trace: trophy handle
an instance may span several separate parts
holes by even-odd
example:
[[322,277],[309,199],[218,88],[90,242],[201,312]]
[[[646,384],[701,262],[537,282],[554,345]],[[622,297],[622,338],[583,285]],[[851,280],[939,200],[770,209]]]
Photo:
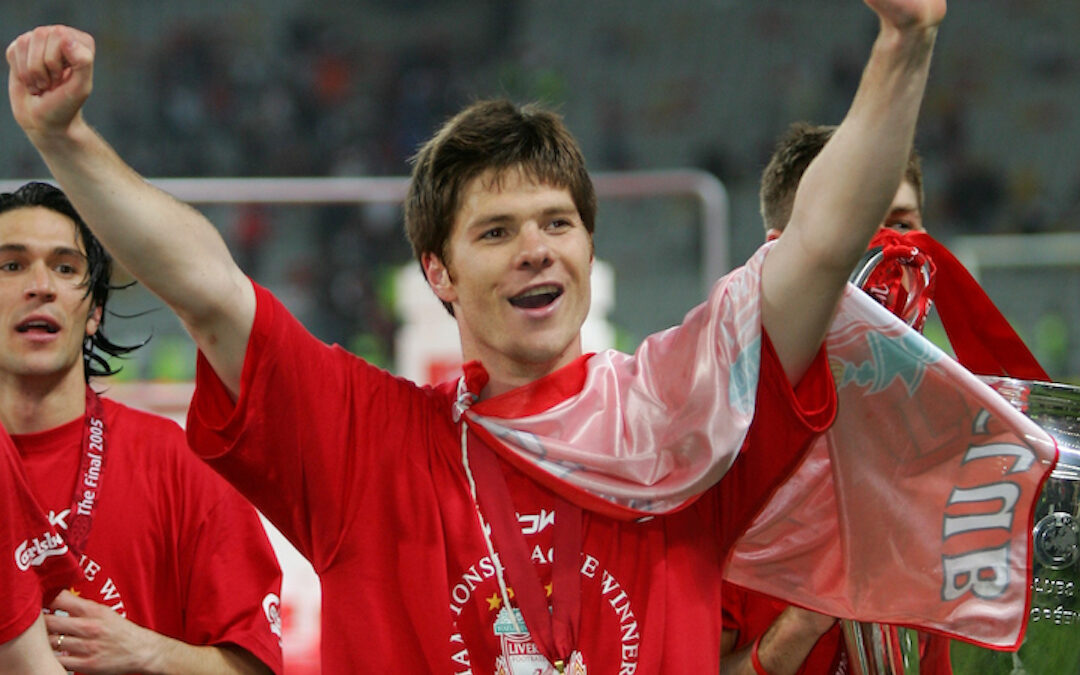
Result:
[[915,630],[890,625],[846,620],[840,620],[851,667],[851,675],[919,675],[919,651],[918,636]]

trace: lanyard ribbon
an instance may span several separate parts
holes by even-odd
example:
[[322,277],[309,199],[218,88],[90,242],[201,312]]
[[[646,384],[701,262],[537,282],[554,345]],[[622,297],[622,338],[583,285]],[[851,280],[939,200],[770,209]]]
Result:
[[97,394],[88,386],[86,390],[86,406],[80,468],[73,494],[68,527],[65,539],[76,556],[81,555],[89,536],[97,504],[101,493],[106,457],[106,440],[103,404]]
[[[948,249],[924,232],[899,233],[882,228],[870,243],[871,247],[882,247],[887,259],[892,258],[904,263],[906,258],[921,260],[924,256],[930,258],[936,279],[927,290],[931,293],[957,361],[977,375],[997,375],[1029,380],[1050,381],[1049,377],[1015,331],[973,277]],[[910,250],[905,256],[894,253],[898,249]]]
[[505,475],[490,447],[470,431],[471,462],[476,481],[477,500],[490,526],[499,551],[499,557],[514,591],[532,639],[541,652],[560,672],[574,651],[580,618],[582,593],[579,567],[583,540],[581,508],[556,495],[553,540],[552,583],[552,610],[548,609],[547,595],[533,564],[532,558],[516,517]]

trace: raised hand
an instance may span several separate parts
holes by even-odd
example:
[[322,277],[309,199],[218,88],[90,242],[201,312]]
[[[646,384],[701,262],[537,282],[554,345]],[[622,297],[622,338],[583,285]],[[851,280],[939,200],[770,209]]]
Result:
[[883,27],[890,27],[900,30],[935,27],[942,22],[946,12],[946,0],[864,0],[865,4],[875,11],[881,19]]
[[93,64],[95,51],[94,40],[89,34],[67,26],[54,25],[39,27],[17,37],[7,48],[6,55],[9,65],[9,95],[15,120],[32,139],[65,131],[80,111],[92,89]]

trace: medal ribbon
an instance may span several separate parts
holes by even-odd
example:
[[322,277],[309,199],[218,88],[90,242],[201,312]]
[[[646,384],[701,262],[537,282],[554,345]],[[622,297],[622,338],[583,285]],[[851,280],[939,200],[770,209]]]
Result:
[[65,539],[76,556],[81,555],[89,536],[97,504],[100,497],[106,457],[106,440],[103,404],[97,394],[87,385],[86,392],[86,400],[80,468],[75,487],[69,516],[70,520]]
[[581,508],[556,495],[553,540],[552,583],[552,610],[548,610],[548,602],[516,516],[506,478],[494,452],[470,430],[472,466],[476,481],[477,500],[490,526],[499,551],[499,557],[513,588],[530,635],[542,654],[561,672],[574,650],[580,618],[582,590],[579,568],[583,537]]
[[1015,331],[964,266],[948,249],[924,232],[910,232],[903,234],[883,229],[871,242],[871,246],[898,246],[915,247],[916,254],[926,254],[933,262],[937,279],[930,291],[957,361],[977,375],[997,375],[1029,380],[1050,381],[1049,377]]

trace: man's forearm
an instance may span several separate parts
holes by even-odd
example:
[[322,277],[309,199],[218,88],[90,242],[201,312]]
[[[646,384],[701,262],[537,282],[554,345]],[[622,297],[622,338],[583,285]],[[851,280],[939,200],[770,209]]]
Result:
[[[764,263],[762,283],[762,320],[790,382],[798,382],[816,354],[850,273],[882,219],[900,183],[910,151],[937,31],[937,24],[944,14],[944,0],[868,0],[882,18],[882,29],[874,45],[851,108],[835,134],[809,166],[797,189],[790,221]],[[915,14],[915,23],[900,27],[885,20],[886,14],[895,21],[908,10]]]
[[228,646],[196,646],[159,635],[160,640],[156,640],[148,653],[144,655],[144,665],[137,669],[147,675],[267,675],[272,672],[268,667],[249,652],[238,647]]
[[845,280],[851,267],[863,253],[896,191],[908,159],[926,83],[937,30],[935,26],[903,33],[894,29],[882,31],[876,40],[849,112],[833,136],[807,170],[796,194],[790,228],[813,234],[803,245],[816,247],[817,264],[837,266]]
[[54,656],[47,641],[43,619],[39,616],[33,624],[16,637],[6,642],[0,643],[0,672],[9,675],[62,675],[66,672]]
[[91,35],[68,26],[42,26],[16,37],[5,52],[10,67],[8,92],[14,118],[40,153],[52,173],[87,224],[119,262],[177,313],[226,385],[236,393],[255,306],[253,289],[230,255],[217,230],[195,210],[148,184],[85,122],[81,111],[93,88],[95,44]]
[[[199,212],[146,182],[117,156],[113,149],[80,116],[63,136],[30,136],[58,183],[103,244],[127,270],[176,312],[202,347],[207,350],[215,369],[242,361],[254,308],[254,296],[249,282],[234,263],[220,234]],[[219,372],[225,382],[239,381],[239,373]]]
[[220,286],[239,274],[219,233],[199,212],[149,184],[123,161],[103,138],[84,121],[80,114],[62,135],[28,134],[58,183],[107,249],[137,278],[178,312],[194,316],[211,313],[216,302],[207,288]]
[[[758,659],[765,671],[771,675],[793,675],[800,669],[817,642],[835,623],[835,619],[793,607],[784,610],[761,636],[756,643]],[[721,675],[757,675],[752,663],[754,643],[721,657]]]

